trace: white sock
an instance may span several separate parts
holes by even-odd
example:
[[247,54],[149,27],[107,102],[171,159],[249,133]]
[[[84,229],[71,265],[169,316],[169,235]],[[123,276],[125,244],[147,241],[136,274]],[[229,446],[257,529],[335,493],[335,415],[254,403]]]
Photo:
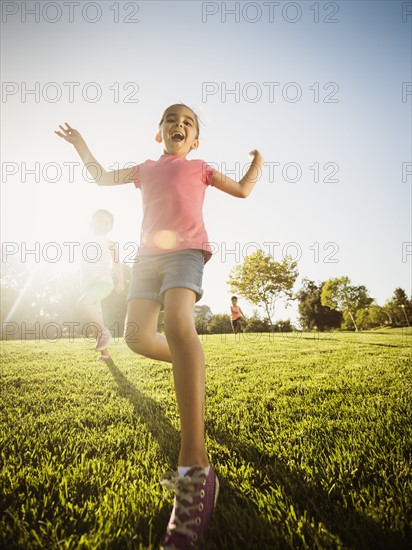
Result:
[[[180,466],[178,468],[178,473],[180,477],[184,477],[187,473],[192,467]],[[210,469],[210,465],[209,465],[205,468],[204,469],[207,477],[209,474]]]

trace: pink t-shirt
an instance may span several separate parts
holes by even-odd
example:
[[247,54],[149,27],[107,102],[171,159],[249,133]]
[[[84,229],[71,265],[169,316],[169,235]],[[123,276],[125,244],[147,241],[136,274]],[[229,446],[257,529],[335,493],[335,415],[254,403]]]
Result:
[[163,154],[157,161],[149,160],[135,167],[133,177],[134,184],[141,189],[143,205],[143,218],[141,232],[141,240],[138,255],[158,254],[187,249],[198,249],[205,251],[205,262],[211,258],[211,249],[203,219],[203,205],[206,188],[210,185],[214,169],[202,160],[190,160],[175,155]]

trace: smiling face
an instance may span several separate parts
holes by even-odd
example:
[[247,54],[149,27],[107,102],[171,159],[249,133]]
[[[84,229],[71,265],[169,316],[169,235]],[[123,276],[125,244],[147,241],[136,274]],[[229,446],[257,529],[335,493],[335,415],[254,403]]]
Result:
[[156,136],[156,141],[164,143],[164,153],[185,157],[192,149],[197,149],[199,144],[198,137],[198,121],[196,116],[190,108],[180,104],[168,107],[165,112],[159,125],[159,130]]

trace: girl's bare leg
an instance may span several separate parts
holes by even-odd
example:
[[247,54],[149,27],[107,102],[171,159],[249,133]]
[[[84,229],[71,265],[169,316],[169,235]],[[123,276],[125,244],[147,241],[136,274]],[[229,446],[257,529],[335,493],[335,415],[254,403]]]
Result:
[[157,333],[157,324],[160,311],[160,303],[151,300],[139,299],[133,299],[128,302],[125,330],[125,339],[127,344],[134,352],[150,358],[168,362],[171,362],[171,356],[170,351],[166,337],[162,334]]
[[165,331],[170,350],[172,360],[175,389],[180,416],[181,430],[181,446],[178,461],[178,466],[192,466],[197,465],[203,467],[208,466],[208,459],[205,446],[204,425],[205,379],[205,364],[203,350],[195,328],[193,310],[195,302],[195,294],[192,290],[183,288],[174,288],[165,292]]
[[[100,336],[104,328],[104,321],[100,311],[95,307],[96,301],[94,297],[88,294],[84,294],[79,300],[78,303],[78,307],[82,313],[88,317],[94,324],[94,328],[95,336],[98,337]],[[100,351],[101,356],[108,356],[110,351],[106,348]]]
[[98,310],[95,307],[96,300],[93,296],[89,294],[84,294],[78,301],[78,307],[87,318],[96,325],[97,325],[97,329],[101,331],[104,327],[104,322],[102,317]]
[[160,310],[160,304],[150,300],[137,299],[129,300],[125,331],[125,338],[128,345],[133,351],[147,357],[172,363],[176,396],[180,415],[181,429],[181,447],[178,460],[178,466],[191,466],[198,465],[204,467],[208,466],[208,458],[206,454],[204,432],[205,366],[203,350],[195,328],[193,310],[195,302],[195,294],[192,290],[181,288],[166,290],[165,297],[165,330],[166,336],[157,333],[157,323]]

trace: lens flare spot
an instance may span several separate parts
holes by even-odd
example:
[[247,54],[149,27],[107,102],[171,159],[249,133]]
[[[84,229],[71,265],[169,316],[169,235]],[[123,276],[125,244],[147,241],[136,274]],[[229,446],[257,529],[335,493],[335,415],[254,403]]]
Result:
[[171,230],[163,230],[158,232],[155,236],[154,240],[155,244],[158,248],[167,250],[176,248],[178,244],[178,234]]

